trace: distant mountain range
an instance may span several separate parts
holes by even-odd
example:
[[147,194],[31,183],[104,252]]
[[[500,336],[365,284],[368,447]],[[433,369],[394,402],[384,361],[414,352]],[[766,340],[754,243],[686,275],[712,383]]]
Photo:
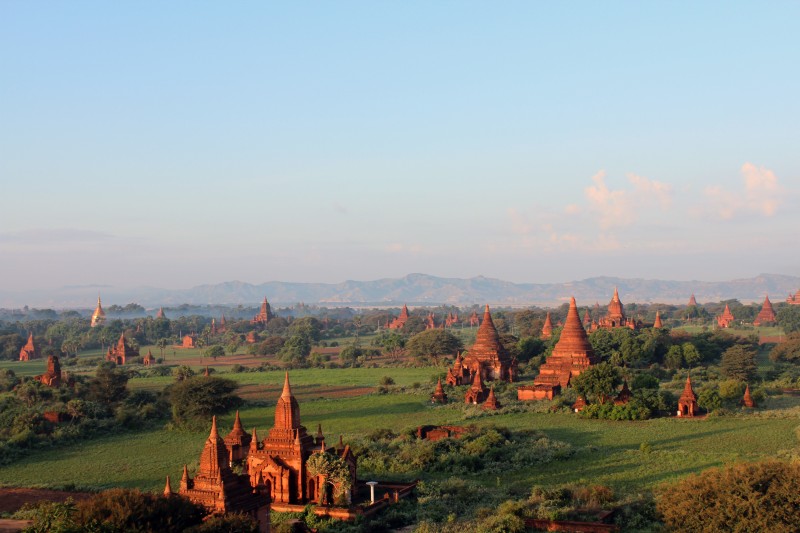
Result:
[[467,279],[438,277],[422,274],[411,274],[402,278],[367,281],[347,281],[333,284],[313,283],[271,282],[256,284],[234,281],[177,290],[142,287],[130,289],[118,289],[114,287],[74,286],[54,290],[19,293],[0,292],[0,308],[18,308],[26,305],[39,308],[93,308],[99,291],[105,305],[137,303],[148,308],[185,304],[200,305],[213,304],[254,306],[266,296],[272,305],[291,305],[301,302],[332,307],[352,306],[357,307],[411,305],[435,306],[440,304],[467,305],[487,303],[494,306],[554,306],[566,302],[573,294],[580,304],[606,303],[612,296],[614,287],[618,287],[623,303],[662,303],[685,304],[693,293],[699,303],[736,298],[743,302],[761,301],[767,293],[775,303],[800,290],[800,277],[769,274],[762,274],[752,278],[727,281],[677,281],[598,277],[565,283],[516,283],[480,276]]

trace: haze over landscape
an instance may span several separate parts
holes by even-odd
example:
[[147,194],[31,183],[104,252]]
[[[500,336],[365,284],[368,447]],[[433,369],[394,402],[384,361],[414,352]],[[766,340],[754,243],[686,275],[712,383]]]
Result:
[[328,283],[397,278],[415,271],[450,279],[483,276],[519,283],[561,283],[601,276],[641,279],[725,281],[766,273],[796,275],[800,270],[796,241],[799,164],[797,157],[799,71],[794,67],[798,3],[702,3],[625,5],[449,2],[290,4],[138,4],[9,2],[0,5],[0,64],[5,76],[0,88],[0,170],[6,202],[0,215],[0,299],[12,306],[33,302],[43,290],[86,285],[92,293],[146,286],[175,290],[236,280],[257,285],[271,281]]

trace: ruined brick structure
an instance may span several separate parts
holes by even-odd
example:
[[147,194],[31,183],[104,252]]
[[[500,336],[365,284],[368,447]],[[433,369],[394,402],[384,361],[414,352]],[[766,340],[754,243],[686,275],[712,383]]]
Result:
[[511,382],[516,381],[517,367],[516,360],[512,359],[510,355],[500,341],[499,335],[492,319],[488,304],[486,305],[482,322],[478,330],[475,343],[469,349],[463,361],[463,365],[471,376],[478,372],[482,378],[488,380],[500,380]]
[[533,386],[519,386],[518,391],[518,400],[532,400],[551,399],[563,389],[569,386],[571,378],[578,375],[596,361],[595,355],[579,316],[575,299],[572,297],[564,326],[559,339],[551,354],[540,368]]
[[320,426],[316,439],[308,433],[305,427],[301,425],[299,406],[291,390],[288,373],[286,373],[283,391],[276,405],[275,421],[266,438],[259,443],[255,436],[251,441],[246,460],[251,483],[255,487],[263,487],[270,494],[272,503],[303,504],[311,502],[330,502],[329,488],[324,479],[308,476],[306,462],[313,453],[324,452],[334,454],[344,460],[351,472],[351,498],[356,488],[356,460],[349,446],[340,443],[340,447],[326,447]]
[[790,295],[787,299],[786,301],[791,305],[800,305],[800,290],[798,290],[794,295]]
[[687,375],[687,378],[684,389],[678,401],[678,405],[677,416],[682,417],[693,417],[699,413],[699,407],[697,401],[697,397],[692,388],[690,375]]
[[97,306],[91,317],[91,324],[90,324],[92,328],[101,325],[105,323],[106,317],[104,310],[102,308],[100,296],[98,296]]
[[629,388],[628,389],[627,381],[624,381],[621,389],[614,400],[614,405],[624,405],[628,403],[632,398],[633,394]]
[[155,358],[152,354],[150,350],[148,350],[148,353],[144,356],[143,361],[144,366],[151,366],[155,364],[156,363],[156,359]]
[[546,340],[552,338],[553,327],[551,319],[550,312],[547,312],[545,320],[542,329],[541,335],[541,339]]
[[114,362],[119,365],[125,365],[128,359],[128,358],[137,357],[139,356],[139,351],[131,347],[123,333],[122,333],[117,343],[109,347],[105,357],[106,361]]
[[158,312],[157,313],[155,318],[158,319],[165,319],[166,317],[164,312],[163,307],[160,307]]
[[435,441],[447,438],[458,438],[470,431],[470,428],[462,426],[451,426],[446,425],[442,426],[419,426],[417,430],[417,438],[426,440]]
[[[222,514],[230,512],[242,512],[261,520],[267,515],[270,501],[268,492],[262,489],[254,489],[251,485],[249,476],[245,474],[236,474],[231,469],[229,452],[217,429],[216,416],[212,420],[211,431],[200,457],[200,465],[194,478],[189,477],[188,470],[185,464],[178,494],[206,507],[213,514]],[[168,496],[172,493],[168,477],[164,493]]]
[[59,358],[54,355],[48,356],[47,370],[44,374],[35,376],[35,380],[40,382],[43,385],[51,387],[59,387],[65,380],[60,365]]
[[479,319],[476,311],[473,311],[469,318],[469,321],[470,327],[475,327],[479,325]]
[[181,348],[196,348],[197,335],[193,333],[183,336],[181,344]]
[[41,354],[39,348],[34,344],[34,338],[32,332],[29,335],[27,342],[20,350],[19,359],[21,361],[27,361],[40,358]]
[[399,316],[395,318],[389,323],[388,328],[391,329],[402,329],[410,317],[408,309],[406,304],[404,304],[401,311]]
[[716,321],[719,328],[729,328],[734,321],[734,317],[732,313],[729,308],[727,303],[724,310],[722,314],[716,317]]
[[432,329],[436,329],[436,324],[434,314],[431,312],[429,312],[425,319],[425,329],[427,330]]
[[696,307],[698,305],[694,294],[691,294],[688,304],[688,307],[692,307],[694,306]]
[[451,327],[455,325],[459,322],[459,318],[457,313],[449,312],[446,318],[445,319],[445,327]]
[[767,294],[763,303],[762,308],[757,316],[753,322],[754,326],[760,326],[764,325],[773,324],[777,322],[777,318],[773,307]]
[[268,302],[266,297],[264,297],[259,313],[253,317],[250,324],[255,324],[266,325],[271,320],[275,317]]

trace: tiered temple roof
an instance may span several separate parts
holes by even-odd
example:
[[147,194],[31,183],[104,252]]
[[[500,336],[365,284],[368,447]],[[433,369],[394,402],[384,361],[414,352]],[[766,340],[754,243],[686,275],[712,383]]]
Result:
[[688,304],[688,306],[696,306],[698,305],[694,294],[691,294]]
[[465,358],[464,363],[471,373],[480,373],[482,378],[510,381],[514,381],[515,369],[510,355],[500,341],[499,335],[493,321],[488,305],[486,305],[483,320],[476,334],[476,341],[469,349]]
[[635,320],[625,317],[624,308],[619,296],[618,289],[615,287],[611,301],[609,302],[606,316],[598,320],[596,328],[593,324],[593,329],[602,328],[610,329],[620,327],[628,327],[635,330],[636,325]]
[[[224,441],[220,436],[217,429],[216,417],[213,417],[211,430],[200,457],[200,464],[195,478],[190,478],[185,464],[180,486],[179,494],[196,503],[203,505],[213,513],[222,514],[229,512],[243,512],[255,516],[258,509],[269,505],[269,496],[264,492],[255,491],[251,485],[249,476],[234,474],[229,465],[230,457]],[[165,493],[170,485],[168,480]]]
[[253,487],[269,487],[273,504],[304,504],[314,501],[322,502],[326,497],[322,492],[324,481],[309,476],[306,467],[306,462],[313,453],[331,453],[337,455],[346,462],[351,473],[351,497],[356,487],[356,460],[348,445],[339,450],[335,447],[326,447],[320,426],[316,441],[301,423],[299,405],[292,393],[287,371],[282,393],[276,405],[274,425],[259,445],[254,431],[247,456],[247,467]]
[[224,439],[225,445],[229,452],[229,458],[230,462],[239,462],[245,459],[252,440],[251,435],[244,430],[241,421],[239,411],[237,410],[233,427],[230,433]]
[[275,317],[268,302],[266,296],[265,296],[260,309],[259,313],[251,320],[251,324],[260,324],[265,325]]
[[729,308],[729,304],[726,304],[722,315],[717,316],[716,319],[718,327],[723,328],[728,328],[734,322],[734,317],[732,313]]
[[540,399],[551,398],[561,390],[569,385],[571,378],[578,375],[595,362],[595,356],[578,313],[575,297],[572,297],[564,326],[559,339],[551,354],[539,370],[539,375],[535,378],[533,387],[519,387],[518,392],[519,399]]
[[753,323],[755,326],[759,326],[768,324],[772,324],[778,321],[773,307],[767,294],[763,303],[762,308]]
[[19,359],[21,361],[27,361],[40,358],[41,354],[39,348],[35,345],[32,331],[29,335],[27,342],[20,350]]

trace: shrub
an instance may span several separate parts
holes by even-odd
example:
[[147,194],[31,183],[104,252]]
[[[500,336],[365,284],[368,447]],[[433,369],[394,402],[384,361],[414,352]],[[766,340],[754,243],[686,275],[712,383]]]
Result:
[[661,514],[668,529],[675,531],[795,531],[797,527],[797,510],[800,506],[800,465],[773,461],[756,463],[740,463],[720,469],[710,469],[686,478],[661,490],[657,497],[657,509]]

